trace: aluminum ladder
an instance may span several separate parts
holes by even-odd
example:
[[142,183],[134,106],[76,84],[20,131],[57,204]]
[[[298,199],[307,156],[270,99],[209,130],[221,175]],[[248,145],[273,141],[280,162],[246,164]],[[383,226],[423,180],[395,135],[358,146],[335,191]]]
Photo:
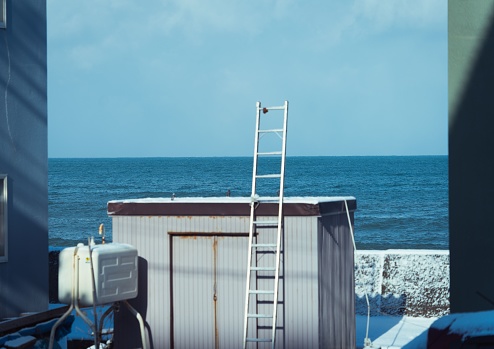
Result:
[[[277,330],[283,329],[283,325],[277,327],[278,307],[284,304],[284,299],[279,302],[280,284],[280,268],[283,243],[283,207],[288,109],[288,100],[282,106],[262,108],[261,103],[257,102],[255,141],[252,186],[250,209],[250,222],[244,317],[243,349],[252,348],[275,348]],[[272,207],[278,205],[277,220],[273,220],[274,213],[261,217],[259,213],[266,203]],[[261,124],[269,124],[269,128],[261,128]],[[267,194],[259,195],[257,190]]]

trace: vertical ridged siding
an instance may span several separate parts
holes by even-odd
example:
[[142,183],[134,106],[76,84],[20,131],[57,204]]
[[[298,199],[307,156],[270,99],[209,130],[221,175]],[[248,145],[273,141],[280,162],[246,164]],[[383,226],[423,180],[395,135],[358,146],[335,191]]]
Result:
[[242,342],[243,336],[243,327],[245,292],[245,287],[247,256],[248,237],[228,238],[230,237],[218,237],[218,254],[217,267],[218,287],[217,291],[218,297],[217,321],[218,325],[219,343],[219,348],[238,348]]
[[285,265],[286,327],[285,336],[287,348],[318,348],[318,312],[317,263],[317,217],[285,217]]
[[[147,262],[147,283],[144,288],[147,292],[147,300],[142,308],[135,307],[145,318],[151,327],[153,340],[156,348],[169,348],[170,328],[170,301],[169,246],[168,225],[173,223],[173,219],[168,217],[113,216],[113,242],[125,242],[131,244],[137,248],[140,257]],[[141,344],[136,321],[123,312],[115,316],[116,342],[116,348],[134,348]],[[145,298],[139,289],[138,299]],[[143,275],[139,274],[140,284]]]
[[174,309],[174,343],[176,348],[214,348],[213,288],[213,270],[212,266],[213,256],[213,237],[200,237],[193,238],[173,237],[173,297],[172,301]]
[[[137,309],[144,313],[151,330],[154,348],[170,348],[171,328],[170,300],[173,304],[174,348],[215,348],[215,343],[220,348],[239,348],[242,342],[248,238],[244,236],[224,236],[220,234],[249,233],[249,217],[211,217],[185,216],[175,217],[113,216],[113,241],[129,243],[137,247],[140,257],[148,264],[146,309]],[[284,289],[285,309],[280,308],[278,326],[285,326],[285,331],[278,331],[277,348],[283,348],[283,335],[286,348],[316,348],[321,346],[319,338],[320,312],[324,313],[326,318],[333,312],[333,317],[344,318],[346,309],[340,307],[323,310],[319,307],[320,273],[321,263],[318,259],[318,228],[318,216],[285,217],[285,246],[283,258],[285,262]],[[134,348],[140,344],[136,339],[136,323],[121,313],[115,317],[115,343],[118,348]],[[344,251],[323,262],[325,274],[328,267],[350,271],[353,279],[353,259],[350,266],[342,267],[334,258],[340,258],[349,251]],[[173,248],[173,299],[170,290],[170,243],[171,239]],[[181,236],[180,233],[209,233],[211,236]],[[261,243],[272,232],[263,230],[259,238]],[[351,332],[355,325],[345,324]],[[215,313],[214,298],[215,290],[217,299]],[[336,284],[331,285],[341,293]],[[348,262],[348,258],[344,258],[343,264]]]
[[[185,348],[198,347],[196,343],[201,343],[200,347],[215,347],[215,333],[213,313],[213,246],[216,238],[217,292],[217,306],[218,342],[223,348],[235,347],[242,341],[243,313],[247,251],[247,237],[241,235],[237,237],[227,236],[221,237],[221,233],[248,234],[249,217],[190,217],[186,216],[174,217],[114,216],[113,221],[113,242],[128,242],[138,248],[139,254],[148,264],[147,300],[146,319],[152,329],[152,337],[155,348],[170,348],[170,318],[170,239],[173,239],[173,274],[174,340],[175,348]],[[116,348],[133,348],[136,332],[129,328],[135,324],[125,324],[124,318],[119,320],[117,315],[116,321]],[[198,236],[190,237],[175,235],[169,236],[174,233],[211,233],[211,237]]]
[[354,278],[354,253],[352,239],[347,219],[346,214],[323,216],[319,222],[318,237],[319,259],[319,298],[320,316],[319,320],[321,347],[326,348],[355,348],[355,300],[354,291],[355,287]]

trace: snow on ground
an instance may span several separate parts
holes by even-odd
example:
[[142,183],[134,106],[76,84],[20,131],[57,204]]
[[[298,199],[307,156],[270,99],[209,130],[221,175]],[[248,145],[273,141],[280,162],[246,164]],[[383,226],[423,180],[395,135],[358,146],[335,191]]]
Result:
[[[370,317],[369,330],[369,338],[372,343],[371,348],[394,349],[402,348],[405,349],[421,349],[426,348],[427,338],[427,331],[430,326],[437,318],[408,317],[388,316],[375,316]],[[357,348],[363,348],[366,331],[367,321],[367,316],[357,315],[356,320],[356,340]]]
[[[483,312],[461,313],[452,314],[437,318],[378,316],[370,318],[369,337],[373,345],[371,348],[392,349],[425,349],[427,344],[427,334],[430,327],[436,333],[432,335],[432,340],[441,342],[440,347],[454,345],[455,349],[470,339],[485,336],[494,337],[494,311],[481,311]],[[356,323],[357,325],[356,340],[357,348],[363,348],[365,336],[367,320],[367,316],[357,315]]]
[[364,293],[368,293],[371,313],[369,329],[369,338],[372,343],[372,348],[393,349],[419,349],[426,348],[427,342],[427,332],[432,323],[440,317],[449,313],[449,251],[435,250],[396,250],[372,251],[356,251],[355,279],[356,301],[356,340],[357,348],[363,348],[366,330],[367,316],[367,303]]

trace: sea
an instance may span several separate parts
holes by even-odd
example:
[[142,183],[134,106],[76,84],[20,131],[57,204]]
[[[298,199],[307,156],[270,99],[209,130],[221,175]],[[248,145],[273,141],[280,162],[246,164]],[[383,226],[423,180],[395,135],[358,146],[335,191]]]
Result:
[[[448,249],[448,156],[302,156],[286,158],[284,196],[354,196],[357,201],[354,232],[357,249],[367,250],[372,249]],[[112,228],[111,219],[107,214],[107,202],[111,200],[170,197],[212,197],[225,196],[228,190],[231,196],[247,197],[251,194],[253,161],[252,157],[172,157],[168,158],[49,158],[49,247],[55,249],[73,246],[80,242],[87,243],[89,237],[98,238],[98,227],[104,224],[107,241],[112,241]]]

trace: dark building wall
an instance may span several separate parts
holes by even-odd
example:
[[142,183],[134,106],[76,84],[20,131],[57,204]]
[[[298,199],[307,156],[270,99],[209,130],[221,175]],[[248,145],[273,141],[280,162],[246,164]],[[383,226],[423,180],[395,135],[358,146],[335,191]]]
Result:
[[48,305],[48,213],[47,110],[47,48],[46,25],[46,0],[7,0],[7,28],[0,28],[0,174],[8,174],[8,260],[0,263],[0,318],[19,315],[20,312],[46,310]]
[[494,29],[493,20],[494,0],[449,0],[448,17],[448,38],[449,150],[450,215],[451,312],[476,311],[494,309],[494,265],[494,88]]
[[[319,219],[318,236],[318,276],[319,298],[319,348],[356,348],[355,288],[354,267],[354,250],[352,236],[348,219],[346,213],[341,213],[324,216]],[[353,211],[350,215],[353,230]]]

